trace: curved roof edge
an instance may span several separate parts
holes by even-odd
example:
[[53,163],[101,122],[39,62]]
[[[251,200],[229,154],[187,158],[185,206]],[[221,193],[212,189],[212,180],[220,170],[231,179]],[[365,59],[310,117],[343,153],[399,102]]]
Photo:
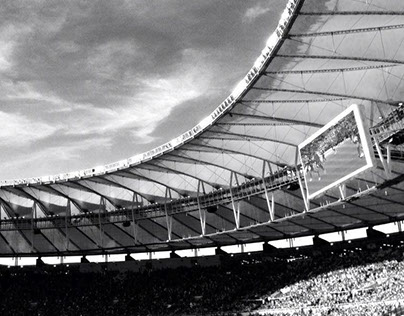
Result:
[[303,0],[288,0],[287,5],[282,14],[279,23],[275,30],[268,39],[265,46],[251,68],[245,76],[236,86],[230,95],[209,115],[192,128],[179,136],[165,143],[146,152],[138,154],[129,158],[101,166],[70,172],[52,175],[37,177],[6,180],[0,180],[0,187],[4,186],[8,186],[51,183],[58,182],[63,182],[107,174],[134,166],[158,157],[179,147],[191,140],[203,132],[223,116],[227,111],[231,109],[248,90],[256,80],[260,76],[281,43],[283,39],[284,34],[289,28],[291,22],[298,9],[299,4]]

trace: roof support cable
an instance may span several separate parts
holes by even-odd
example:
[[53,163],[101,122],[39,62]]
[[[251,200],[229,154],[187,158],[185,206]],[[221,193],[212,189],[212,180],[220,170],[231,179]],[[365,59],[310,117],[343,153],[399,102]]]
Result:
[[289,33],[288,38],[292,39],[293,38],[304,38],[308,37],[329,36],[339,35],[354,34],[368,32],[379,32],[383,30],[391,30],[400,29],[404,28],[404,24],[398,24],[396,25],[388,25],[376,27],[359,28],[355,29],[350,29],[340,30],[321,32],[306,33],[296,34],[290,34]]
[[[377,65],[373,65],[361,66],[351,67],[329,68],[319,69],[297,70],[273,71],[264,72],[264,75],[269,76],[267,75],[282,74],[299,74],[304,73],[302,74],[328,73],[344,71],[345,72],[356,71],[360,71],[373,69],[388,68],[392,68],[398,65],[392,64],[379,64]],[[281,103],[305,101],[306,100],[280,100],[278,101],[274,100],[268,100],[268,102],[279,102]],[[323,102],[329,100],[339,100],[344,98],[334,98],[332,99],[313,99],[312,102]],[[243,102],[247,102],[245,99]]]
[[298,13],[300,14],[298,15],[302,16],[306,15],[311,16],[332,15],[365,15],[369,16],[376,15],[395,15],[400,16],[404,15],[404,11],[326,11],[318,12],[302,11]]
[[[338,97],[334,98],[327,98],[305,99],[294,99],[272,100],[243,100],[239,103],[269,103],[273,104],[280,103],[303,103],[308,102],[312,103],[323,102],[333,102],[337,101],[346,100],[346,97]],[[296,71],[274,72],[267,72],[266,74],[268,75],[282,73],[296,73],[300,74],[300,72],[307,73],[311,72],[311,70],[307,70],[309,71]],[[340,71],[340,69],[336,69],[332,71]],[[396,65],[394,65],[389,65],[389,67],[392,67]],[[237,114],[238,113],[233,113],[233,115]],[[223,123],[217,123],[220,124],[225,124]],[[324,71],[327,72],[329,71]]]
[[403,60],[392,59],[376,58],[365,57],[349,56],[343,56],[321,55],[305,55],[299,54],[301,55],[295,54],[279,54],[275,56],[281,58],[300,59],[298,58],[305,59],[320,59],[341,60],[348,60],[366,62],[376,62],[385,63],[404,64]]
[[347,95],[338,93],[334,93],[317,91],[308,90],[290,89],[272,88],[256,87],[252,87],[252,89],[267,91],[282,92],[300,93],[307,94],[323,95],[333,96],[337,96],[346,97],[352,99],[357,99],[371,101],[379,102],[385,104],[395,106],[397,106],[396,102],[389,101],[385,100],[380,100],[363,96],[351,95]]

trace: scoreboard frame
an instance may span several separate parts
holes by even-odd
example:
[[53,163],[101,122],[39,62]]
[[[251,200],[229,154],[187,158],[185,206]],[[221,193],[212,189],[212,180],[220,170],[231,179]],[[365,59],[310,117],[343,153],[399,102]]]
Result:
[[[300,144],[298,146],[298,154],[303,173],[307,195],[305,196],[307,200],[307,206],[310,205],[309,201],[317,197],[325,192],[342,184],[361,173],[375,166],[375,158],[368,125],[364,115],[364,106],[362,105],[353,104],[338,115],[308,138]],[[302,158],[302,150],[308,145],[314,142],[322,136],[325,135],[344,121],[350,114],[353,114],[358,131],[358,140],[361,146],[361,151],[365,158],[364,163],[361,167],[348,174],[342,176],[335,181],[313,192],[310,192],[309,177],[309,171]],[[304,194],[303,187],[301,192]]]

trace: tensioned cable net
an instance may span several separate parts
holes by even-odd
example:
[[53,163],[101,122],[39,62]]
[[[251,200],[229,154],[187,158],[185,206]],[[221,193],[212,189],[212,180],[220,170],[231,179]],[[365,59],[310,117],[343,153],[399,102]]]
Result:
[[[277,27],[246,77],[214,112],[192,129],[175,139],[146,153],[102,167],[65,174],[29,179],[1,181],[0,194],[1,213],[0,232],[0,255],[77,254],[154,251],[219,246],[313,235],[391,222],[400,222],[404,213],[404,175],[401,141],[401,102],[404,98],[404,2],[400,0],[332,0],[328,1],[290,0]],[[332,189],[307,204],[302,196],[297,146],[352,104],[362,104],[365,110],[365,119],[370,128],[377,166],[346,183],[344,194]]]

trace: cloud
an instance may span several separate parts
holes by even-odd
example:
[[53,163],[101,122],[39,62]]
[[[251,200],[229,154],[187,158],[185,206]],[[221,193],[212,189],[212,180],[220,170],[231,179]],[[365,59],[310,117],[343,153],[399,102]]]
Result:
[[[0,5],[0,120],[4,123],[0,132],[0,144],[5,147],[0,156],[0,162],[12,166],[9,162],[11,156],[16,158],[14,171],[18,174],[26,174],[21,166],[32,160],[31,166],[37,164],[35,175],[39,174],[44,166],[40,159],[46,159],[49,170],[43,173],[62,172],[68,160],[71,167],[103,163],[121,159],[158,145],[157,141],[168,141],[167,135],[176,136],[191,127],[195,113],[205,116],[226,97],[232,86],[246,73],[261,49],[261,42],[254,51],[257,37],[266,38],[267,29],[255,23],[273,23],[261,19],[243,25],[242,21],[250,22],[279,4],[277,0],[261,6],[260,0],[242,1],[236,6],[229,6],[227,1],[219,2],[213,0],[195,1],[104,0],[51,2],[47,1],[11,0]],[[164,121],[168,130],[157,129]],[[178,109],[183,109],[183,117],[176,116]]]
[[258,4],[254,6],[247,9],[243,17],[243,22],[251,23],[252,22],[257,18],[267,13],[271,10],[269,6],[265,6],[265,7],[260,4]]
[[[73,171],[90,167],[80,162],[80,160],[86,152],[90,152],[96,150],[102,144],[104,150],[108,149],[112,144],[111,139],[100,137],[93,137],[95,138],[83,139],[79,142],[71,141],[65,141],[61,144],[48,145],[44,148],[29,152],[29,160],[25,152],[16,153],[13,158],[2,162],[2,174],[4,178],[14,178],[8,170],[21,169],[25,170],[25,177],[34,177],[52,174],[56,174],[58,169],[64,172]],[[50,166],[48,162],[53,162],[54,166]],[[35,165],[35,169],[31,167]]]
[[30,119],[23,115],[0,112],[1,131],[0,132],[0,145],[12,147],[17,146],[25,146],[31,143],[50,136],[56,132],[60,127],[60,126],[53,124],[48,124],[44,122],[38,121],[31,121]]
[[[66,135],[82,135],[101,134],[110,136],[125,129],[131,130],[128,135],[141,142],[153,141],[151,134],[158,123],[168,116],[173,108],[205,92],[210,74],[210,66],[205,62],[195,65],[195,60],[199,58],[197,49],[182,47],[182,41],[175,41],[176,32],[167,28],[158,27],[139,13],[142,6],[132,6],[126,2],[120,7],[105,1],[98,1],[97,4],[82,4],[74,3],[70,6],[45,7],[41,1],[31,5],[27,9],[37,13],[29,15],[23,6],[10,11],[18,10],[26,19],[11,19],[4,29],[8,36],[13,35],[13,47],[7,50],[7,54],[12,56],[2,63],[7,66],[6,71],[0,72],[0,77],[9,79],[0,83],[0,100],[7,106],[18,104],[26,107],[25,117],[36,121],[38,116],[61,125],[57,132],[62,132]],[[157,9],[151,12],[149,6],[144,6],[146,15],[155,14],[163,19],[162,24],[169,24],[174,11]],[[25,32],[16,32],[21,28]],[[2,59],[0,53],[0,67]]]

